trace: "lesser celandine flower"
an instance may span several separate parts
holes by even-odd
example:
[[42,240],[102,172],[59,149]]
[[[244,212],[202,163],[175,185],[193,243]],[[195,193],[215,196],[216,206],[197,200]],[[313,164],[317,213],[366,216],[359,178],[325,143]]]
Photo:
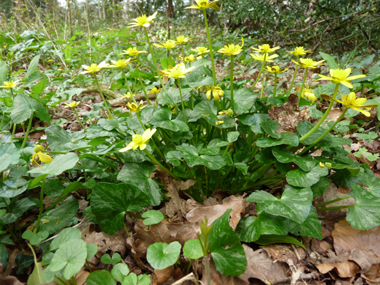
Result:
[[177,43],[173,40],[168,40],[165,42],[161,42],[161,44],[158,44],[154,43],[153,45],[157,47],[164,48],[168,50],[175,48],[177,45]]
[[119,152],[125,152],[132,149],[133,150],[140,148],[140,150],[144,150],[145,149],[147,144],[156,131],[156,129],[146,129],[142,135],[136,134],[135,133],[132,137],[132,141],[124,148],[119,150]]
[[156,18],[157,12],[154,13],[154,14],[148,17],[145,14],[133,20],[137,23],[131,22],[128,27],[145,27],[145,28],[149,27],[151,22]]
[[349,82],[351,81],[360,78],[366,77],[367,76],[362,74],[360,75],[349,76],[351,72],[351,68],[346,68],[348,69],[330,69],[330,73],[331,77],[326,76],[318,74],[322,78],[316,79],[319,80],[326,80],[331,81],[335,84],[341,84],[349,88],[353,88],[353,85]]
[[311,105],[314,104],[314,103],[317,99],[318,98],[314,95],[314,91],[310,89],[306,88],[304,88],[302,92],[301,97],[307,100],[312,101],[311,104]]
[[133,97],[131,96],[135,96],[129,92],[122,97],[124,98],[130,99]]
[[17,86],[17,82],[16,84],[12,79],[11,81],[7,82],[9,81],[4,81],[3,86],[0,86],[0,88],[11,89],[12,89]]
[[184,58],[183,57],[179,57],[179,59],[184,61],[185,62],[192,62],[196,60],[197,58],[196,59],[192,53],[191,55],[187,56]]
[[269,54],[267,53],[272,53],[277,50],[281,48],[279,46],[271,48],[269,44],[262,44],[264,45],[259,45],[258,48],[251,47],[255,52],[264,53]]
[[204,10],[208,8],[211,8],[217,11],[219,11],[219,7],[215,4],[218,0],[212,1],[211,2],[208,0],[195,0],[196,4],[197,5],[192,5],[184,9],[195,9]]
[[228,117],[232,117],[234,113],[232,109],[227,109],[229,110],[225,110],[217,113],[220,115],[224,115]]
[[268,62],[273,62],[273,59],[278,57],[278,55],[276,54],[272,54],[274,55],[267,56],[264,54],[251,54],[253,53],[250,54],[253,59],[258,61],[265,62],[263,61]]
[[286,52],[294,55],[297,56],[302,56],[312,52],[311,50],[305,50],[304,47],[297,47],[292,51],[288,51]]
[[326,95],[321,95],[322,98],[335,101],[336,102],[343,104],[346,108],[350,108],[356,111],[358,111],[364,114],[365,116],[370,117],[370,112],[366,111],[379,106],[377,104],[373,104],[363,105],[367,100],[366,98],[357,98],[355,92],[351,92],[347,95],[342,94],[342,100],[339,100]]
[[187,73],[191,72],[195,67],[186,68],[185,64],[183,63],[179,63],[181,64],[178,64],[174,67],[165,72],[165,76],[166,75],[169,77],[175,78],[176,79],[181,78],[185,78]]
[[195,49],[190,49],[193,51],[198,53],[198,55],[201,55],[206,54],[210,52],[210,50],[205,47],[198,47]]
[[140,51],[135,47],[131,47],[126,50],[123,50],[123,51],[122,55],[127,55],[133,57],[139,56],[139,54],[146,53],[148,52],[144,51]]
[[181,45],[186,43],[190,41],[190,38],[184,36],[180,36],[176,38],[176,44],[177,44]]
[[288,70],[288,68],[283,69],[281,70],[279,66],[272,66],[274,67],[267,66],[266,69],[267,72],[274,74],[281,74]]
[[78,106],[81,102],[79,101],[77,102],[65,103],[66,107],[69,108],[74,108]]
[[111,62],[114,64],[112,65],[107,66],[110,68],[117,68],[122,69],[129,65],[131,63],[131,59],[129,58],[127,59],[122,59],[115,61],[111,60]]
[[38,167],[42,166],[38,163],[38,160],[44,163],[50,163],[53,159],[48,155],[42,152],[44,150],[44,146],[42,145],[36,145],[34,148],[34,153],[31,159],[31,162],[34,167]]
[[153,88],[149,91],[148,92],[148,93],[153,94],[157,94],[162,90],[159,88],[155,87]]
[[293,60],[291,60],[302,68],[314,69],[321,65],[325,60],[317,61],[317,62],[309,58],[301,58],[299,62]]
[[91,64],[90,66],[84,65],[82,65],[82,68],[86,70],[80,73],[81,74],[92,74],[96,73],[105,68],[108,68],[109,66],[106,62],[102,62],[98,65],[99,64]]
[[224,91],[218,86],[205,86],[208,91],[206,92],[206,96],[208,100],[211,100],[211,95],[212,95],[215,101],[219,101],[221,96],[222,98],[224,94]]
[[228,56],[237,55],[241,53],[242,52],[242,48],[244,45],[244,40],[242,37],[242,46],[233,44],[226,45],[221,49],[217,51],[220,53],[222,53]]
[[216,121],[216,125],[219,125],[224,124],[224,121]]
[[133,103],[128,102],[127,104],[127,108],[131,111],[137,113],[139,113],[140,112],[142,108],[144,108],[143,104],[143,100],[142,102],[141,100],[139,104]]

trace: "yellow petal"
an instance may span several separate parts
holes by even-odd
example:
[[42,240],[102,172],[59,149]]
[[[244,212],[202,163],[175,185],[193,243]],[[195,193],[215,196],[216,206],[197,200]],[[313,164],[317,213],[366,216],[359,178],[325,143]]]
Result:
[[351,89],[352,87],[353,89],[353,86],[350,82],[346,81],[340,81],[341,84]]
[[53,159],[48,155],[41,152],[38,155],[40,160],[42,161],[40,162],[46,163],[50,163]]

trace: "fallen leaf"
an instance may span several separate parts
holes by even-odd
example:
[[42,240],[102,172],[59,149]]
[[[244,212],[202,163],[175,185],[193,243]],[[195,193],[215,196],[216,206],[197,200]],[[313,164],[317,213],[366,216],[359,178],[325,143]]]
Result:
[[161,285],[165,282],[169,280],[173,275],[175,270],[173,265],[162,270],[154,270],[154,272],[152,278],[152,284],[155,285]]
[[3,285],[22,285],[25,283],[20,282],[16,277],[12,276],[8,276],[6,277],[0,277],[0,284]]

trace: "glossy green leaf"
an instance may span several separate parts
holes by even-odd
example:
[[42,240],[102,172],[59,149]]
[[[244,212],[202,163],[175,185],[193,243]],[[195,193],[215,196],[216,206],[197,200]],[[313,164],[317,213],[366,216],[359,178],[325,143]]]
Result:
[[267,137],[257,140],[256,145],[260,147],[269,147],[281,145],[298,146],[299,142],[299,139],[297,135],[285,132],[280,134],[280,138],[276,139],[271,137]]
[[204,255],[203,252],[199,239],[193,239],[186,241],[185,245],[184,243],[183,252],[184,256],[192,259],[196,259],[200,258]]
[[317,183],[321,177],[328,175],[328,169],[324,167],[320,167],[318,164],[317,166],[313,168],[310,172],[305,172],[300,169],[293,170],[288,172],[286,176],[287,182],[291,185],[298,187],[309,187]]
[[27,190],[28,188],[28,183],[24,178],[20,178],[15,180],[13,179],[9,179],[5,181],[4,182],[0,181],[0,197],[5,198],[12,198],[17,196],[21,194]]
[[154,126],[158,128],[161,128],[169,130],[175,132],[185,132],[189,131],[189,127],[187,126],[185,122],[178,120],[172,120],[172,113],[170,109],[168,108],[161,108],[155,112],[150,120],[150,123]]
[[252,132],[253,132],[256,134],[260,133],[264,133],[264,131],[261,127],[261,124],[266,121],[270,119],[268,114],[244,114],[239,116],[238,115],[239,122],[240,122],[245,125],[250,126]]
[[74,132],[74,133],[67,131],[56,125],[54,125],[49,127],[45,130],[50,149],[54,151],[61,151],[66,152],[64,151],[79,150],[88,147],[88,145],[83,139],[86,135],[82,132]]
[[87,276],[86,283],[89,285],[115,285],[117,284],[115,280],[112,276],[110,272],[106,270],[100,270],[92,272],[88,277]]
[[8,252],[7,247],[3,244],[0,243],[0,262],[2,265],[4,270],[5,270],[8,264],[9,253]]
[[126,276],[129,274],[129,267],[125,264],[121,263],[117,263],[119,264],[114,265],[111,272],[112,276],[117,280],[121,282],[124,278]]
[[290,236],[268,235],[264,235],[254,242],[260,245],[265,245],[279,243],[288,243],[298,245],[305,249],[306,250],[305,246],[299,241],[295,238]]
[[296,188],[292,186],[287,185],[280,199],[272,195],[265,191],[257,191],[252,193],[246,200],[250,202],[255,202],[266,212],[273,215],[288,218],[298,223],[303,223],[306,219],[310,212],[310,208],[313,197],[312,192],[310,188]]
[[18,200],[15,204],[14,208],[9,212],[2,216],[0,220],[5,224],[15,223],[14,222],[20,217],[30,208],[36,205],[36,203],[32,201],[28,198],[25,198]]
[[359,178],[361,183],[366,186],[368,187],[372,194],[378,197],[380,197],[380,179],[373,175],[372,175],[365,173],[359,173],[358,178]]
[[181,251],[181,243],[175,241],[169,244],[157,242],[149,246],[147,250],[147,260],[152,267],[157,270],[161,270],[175,264],[177,261]]
[[34,99],[27,96],[23,94],[19,94],[15,97],[12,111],[10,116],[11,116],[13,122],[18,124],[23,122],[30,118],[33,112],[35,112],[35,115],[41,120],[45,122],[50,122],[51,118],[46,108],[39,102]]
[[43,273],[43,269],[41,263],[37,262],[36,264],[35,262],[35,266],[31,274],[28,279],[27,284],[28,285],[39,285],[44,284],[46,283],[44,277]]
[[53,162],[43,164],[41,167],[35,168],[29,171],[28,173],[33,174],[40,174],[40,175],[44,174],[56,176],[67,170],[74,168],[78,161],[79,161],[79,157],[74,153],[68,153],[64,155],[59,155],[55,157],[52,161]]
[[[243,87],[233,92],[235,93],[234,94],[234,99],[235,107],[234,111],[238,114],[242,114],[247,112],[251,110],[255,103],[257,98],[257,94],[256,94],[249,88]],[[226,97],[230,97],[230,96],[229,92],[226,92]]]
[[217,270],[224,275],[229,276],[238,276],[244,273],[247,266],[247,262],[244,250],[236,233],[232,229],[229,224],[229,220],[232,209],[228,209],[223,215],[213,222],[212,230],[208,240],[211,242],[209,251],[210,251]]
[[351,190],[350,195],[355,199],[356,205],[348,209],[347,217],[346,218],[352,227],[356,228],[360,230],[367,230],[380,225],[380,213],[379,209],[380,203],[380,197],[375,196],[374,194],[366,190],[360,186],[356,184],[351,184]]
[[321,240],[323,239],[322,232],[321,221],[319,220],[318,215],[316,210],[312,205],[310,211],[310,212],[306,219],[303,223],[299,224],[292,222],[289,223],[290,230],[289,231],[295,235],[297,235],[311,237],[317,238]]
[[228,132],[227,135],[227,141],[230,143],[235,142],[238,138],[240,134],[239,132],[235,131],[230,131],[232,132]]
[[304,171],[310,171],[317,163],[316,159],[315,161],[311,156],[306,156],[300,157],[289,151],[285,148],[281,147],[273,147],[272,152],[275,157],[279,162],[284,163],[288,163],[292,162],[296,164]]
[[320,177],[319,181],[313,185],[311,187],[312,190],[314,195],[315,196],[319,197],[323,195],[324,191],[330,186],[330,182],[328,178],[326,177]]
[[356,184],[359,180],[359,176],[355,175],[354,175],[347,169],[336,169],[334,174],[330,176],[331,181],[338,186],[341,186],[347,188],[351,188],[351,184]]
[[150,198],[139,188],[131,184],[126,183],[120,184],[102,183],[97,183],[93,190],[91,198],[91,208],[96,217],[99,224],[104,232],[110,235],[114,234],[123,227],[125,213],[128,211],[135,212],[139,212],[141,211],[150,204]]
[[[10,156],[10,164],[16,164],[19,162],[20,154],[20,150],[16,148],[16,146],[12,143],[0,143],[0,157],[1,157],[6,154]],[[4,162],[1,159],[2,163]]]
[[[202,101],[196,105],[193,111],[195,115],[196,116],[200,116],[210,124],[215,127],[220,128],[230,128],[234,127],[236,122],[234,118],[230,117],[230,118],[222,115],[218,115],[217,113],[217,109],[213,102],[213,101],[204,100]],[[215,125],[217,121],[224,121],[224,123],[219,125]]]
[[[180,103],[181,101],[179,90],[178,88],[174,88],[170,87],[166,92],[160,92],[157,97],[157,100],[160,105],[171,105]],[[182,93],[183,99],[184,101],[188,101],[190,97],[190,88],[182,88]]]
[[42,241],[46,239],[49,235],[50,234],[46,231],[40,231],[37,233],[35,233],[29,230],[28,230],[24,232],[22,236],[23,239],[27,239],[31,245],[36,245],[40,243]]
[[65,243],[70,240],[74,239],[78,239],[78,240],[82,238],[81,231],[77,228],[66,228],[68,229],[63,229],[58,235],[56,238],[54,238],[50,245],[50,251],[53,251],[59,248],[60,245]]
[[154,210],[150,210],[146,212],[145,211],[142,215],[142,218],[144,218],[143,223],[146,225],[152,225],[160,223],[164,218],[164,216],[160,211]]
[[162,200],[162,195],[158,185],[153,179],[149,178],[150,174],[156,170],[154,166],[149,162],[145,162],[140,164],[136,163],[126,163],[119,172],[117,179],[124,182],[129,183],[138,187],[148,196],[150,197],[151,203],[154,207],[155,206],[159,205]]

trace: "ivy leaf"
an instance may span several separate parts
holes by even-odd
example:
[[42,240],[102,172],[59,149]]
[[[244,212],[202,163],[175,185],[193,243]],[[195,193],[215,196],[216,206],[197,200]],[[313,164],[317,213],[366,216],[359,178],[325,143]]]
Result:
[[185,122],[178,120],[172,120],[172,113],[170,109],[168,108],[161,108],[155,112],[150,120],[150,122],[153,126],[158,127],[165,129],[167,129],[174,132],[187,132],[189,131],[189,127],[187,126]]
[[296,164],[304,171],[309,171],[316,165],[318,161],[314,160],[311,156],[308,156],[300,157],[289,151],[285,148],[279,147],[273,147],[272,152],[275,157],[279,162],[284,163],[288,163],[292,162]]
[[310,212],[310,208],[313,197],[312,192],[310,188],[302,188],[302,189],[287,185],[280,199],[272,195],[265,191],[257,191],[251,194],[247,199],[247,201],[252,202],[257,202],[260,207],[266,212],[273,215],[288,218],[298,223],[303,223],[306,219]]
[[36,245],[40,243],[42,241],[46,239],[49,235],[50,234],[46,231],[40,231],[37,233],[35,233],[29,230],[28,230],[24,232],[22,236],[23,239],[27,239],[30,243],[32,245]]
[[296,235],[311,237],[317,238],[321,240],[323,239],[322,232],[321,222],[318,217],[318,215],[316,210],[312,205],[310,211],[310,212],[306,219],[303,223],[299,224],[294,222],[290,222],[289,225],[291,227],[290,232]]
[[149,246],[147,250],[147,260],[154,269],[161,270],[166,268],[176,263],[180,254],[181,249],[181,245],[178,241],[171,242],[173,243],[168,244],[160,242],[157,242]]
[[121,261],[121,257],[119,253],[114,253],[112,257],[112,259],[109,254],[106,254],[102,255],[101,260],[102,263],[106,264],[110,264],[119,263]]
[[67,153],[67,154],[56,156],[50,163],[46,163],[44,164],[40,167],[35,168],[29,171],[28,173],[33,174],[38,174],[42,175],[43,174],[57,176],[61,174],[63,172],[70,169],[74,168],[79,160],[79,157],[74,153]]
[[62,273],[64,278],[68,280],[73,276],[80,271],[85,262],[87,255],[87,250],[86,243],[82,239],[78,240],[70,240],[60,246],[54,255],[49,266],[50,271],[55,272],[59,271],[63,269]]
[[143,213],[142,216],[144,218],[143,223],[146,225],[152,225],[160,223],[164,218],[164,216],[160,211],[154,210],[150,210],[148,211]]
[[189,240],[184,244],[183,251],[184,256],[193,259],[197,259],[203,256],[204,255],[203,252],[199,239],[192,239],[190,240]]
[[104,232],[109,235],[114,234],[123,227],[125,213],[128,211],[135,212],[139,212],[141,211],[150,204],[150,198],[139,188],[131,184],[124,183],[122,184],[115,184],[102,182],[96,184],[93,190],[91,198],[91,208],[96,217],[99,224]]
[[303,171],[299,169],[293,170],[288,172],[286,176],[287,182],[291,185],[298,187],[309,187],[315,184],[319,181],[320,177],[328,175],[328,169],[324,167],[320,167],[318,164],[317,166],[313,168],[310,172],[306,173]]
[[244,250],[237,235],[229,225],[229,220],[232,209],[228,209],[223,215],[213,222],[213,225],[211,233],[209,237],[209,241],[211,242],[209,251],[210,251],[217,270],[224,275],[229,276],[238,276],[244,273],[247,266],[247,262]]
[[151,173],[156,170],[154,166],[149,162],[144,162],[140,164],[136,163],[128,163],[124,164],[117,177],[118,180],[134,185],[140,188],[146,195],[150,197],[151,205],[155,206],[159,205],[162,200],[162,196],[161,191],[158,185],[154,180],[149,177]]
[[324,191],[330,186],[330,182],[328,178],[326,177],[320,177],[320,180],[315,184],[311,186],[311,188],[313,192],[314,196],[315,196],[319,197],[323,195]]
[[110,272],[105,270],[100,270],[92,272],[88,277],[87,276],[86,283],[89,285],[115,285],[117,284],[115,280],[112,276]]
[[346,218],[352,227],[356,228],[360,230],[367,230],[380,225],[380,213],[379,208],[380,202],[380,198],[356,184],[351,184],[351,190],[350,195],[355,199],[356,205],[348,209],[347,217]]

